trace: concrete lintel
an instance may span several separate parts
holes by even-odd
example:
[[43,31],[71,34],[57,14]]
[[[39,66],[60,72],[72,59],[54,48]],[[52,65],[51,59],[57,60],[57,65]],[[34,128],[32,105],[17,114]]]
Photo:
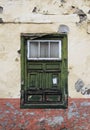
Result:
[[4,23],[28,23],[28,24],[33,23],[42,24],[40,23],[46,24],[51,23],[49,24],[56,23],[65,23],[72,22],[70,23],[79,22],[79,16],[78,18],[77,14],[65,15],[49,15],[35,14],[31,14],[27,15],[26,16],[24,15],[19,17],[11,18],[7,18],[5,15],[3,18]]

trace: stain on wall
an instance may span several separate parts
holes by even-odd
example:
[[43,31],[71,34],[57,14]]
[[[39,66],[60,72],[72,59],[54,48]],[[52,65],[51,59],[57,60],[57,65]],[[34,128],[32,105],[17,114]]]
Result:
[[73,13],[76,13],[79,17],[80,18],[79,23],[80,23],[86,20],[87,18],[87,16],[84,12],[84,11],[78,8],[77,8],[75,12]]
[[81,92],[80,91],[84,86],[84,82],[80,79],[79,78],[75,84],[75,88],[77,92]]
[[86,84],[88,85],[84,84],[83,80],[79,79],[78,79],[75,84],[75,88],[77,92],[81,92],[82,95],[90,95],[90,84]]
[[0,6],[0,14],[4,13],[3,12],[3,8],[4,7]]
[[68,26],[66,25],[60,25],[58,29],[59,34],[60,33],[64,33],[68,34],[69,32],[70,31]]

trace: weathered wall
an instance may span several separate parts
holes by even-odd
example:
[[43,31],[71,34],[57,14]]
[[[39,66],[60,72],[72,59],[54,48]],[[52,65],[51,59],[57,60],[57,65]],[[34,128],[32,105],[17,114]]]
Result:
[[17,52],[20,48],[20,34],[23,33],[52,33],[56,32],[60,33],[59,29],[61,25],[65,25],[68,26],[69,30],[68,35],[68,69],[69,73],[68,78],[68,84],[69,96],[72,97],[89,97],[90,91],[90,79],[89,81],[90,73],[90,20],[90,1],[88,0],[80,0],[79,2],[76,0],[69,0],[71,1],[63,0],[46,0],[42,2],[41,0],[0,0],[0,87],[0,92],[1,92],[0,96],[1,98],[8,97],[19,97],[20,95],[20,56]]
[[[90,0],[43,0],[45,1],[39,0],[0,0],[0,130],[28,130],[32,129],[33,130],[90,130],[90,98],[89,100],[90,94],[90,56]],[[20,110],[20,104],[19,100],[20,96],[20,76],[21,78],[20,71],[20,55],[18,52],[20,49],[20,34],[23,33],[61,33],[63,30],[62,25],[66,25],[68,28],[67,34],[68,32],[68,84],[69,100],[68,109],[63,110],[63,109],[35,109],[37,110],[32,109]]]

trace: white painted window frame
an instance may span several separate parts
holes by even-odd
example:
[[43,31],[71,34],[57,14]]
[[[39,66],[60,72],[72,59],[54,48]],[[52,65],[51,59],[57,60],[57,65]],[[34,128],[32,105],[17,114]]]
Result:
[[[62,44],[61,40],[27,40],[27,59],[30,60],[61,60],[62,58]],[[59,44],[59,58],[50,58],[50,44],[52,44],[49,42],[58,42]],[[49,48],[48,54],[49,56],[48,58],[40,58],[40,42],[48,42]],[[30,58],[30,43],[32,42],[38,42],[39,46],[38,44],[38,54],[39,58]]]

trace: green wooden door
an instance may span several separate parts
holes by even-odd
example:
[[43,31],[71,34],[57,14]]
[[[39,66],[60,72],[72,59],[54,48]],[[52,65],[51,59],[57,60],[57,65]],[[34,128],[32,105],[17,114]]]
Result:
[[[45,107],[50,107],[56,105],[55,107],[59,106],[63,104],[66,102],[63,103],[63,100],[66,100],[67,86],[67,49],[66,38],[62,39],[64,38],[58,39],[54,38],[53,40],[41,39],[34,40],[30,40],[26,39],[25,41],[22,41],[22,45],[21,58],[22,65],[21,63],[22,71],[22,75],[21,80],[23,81],[22,84],[22,92],[21,99],[25,100],[21,102],[25,103],[23,104],[29,105],[30,108],[35,107],[37,108],[38,106],[42,108],[42,106]],[[22,40],[24,39],[23,37]]]

